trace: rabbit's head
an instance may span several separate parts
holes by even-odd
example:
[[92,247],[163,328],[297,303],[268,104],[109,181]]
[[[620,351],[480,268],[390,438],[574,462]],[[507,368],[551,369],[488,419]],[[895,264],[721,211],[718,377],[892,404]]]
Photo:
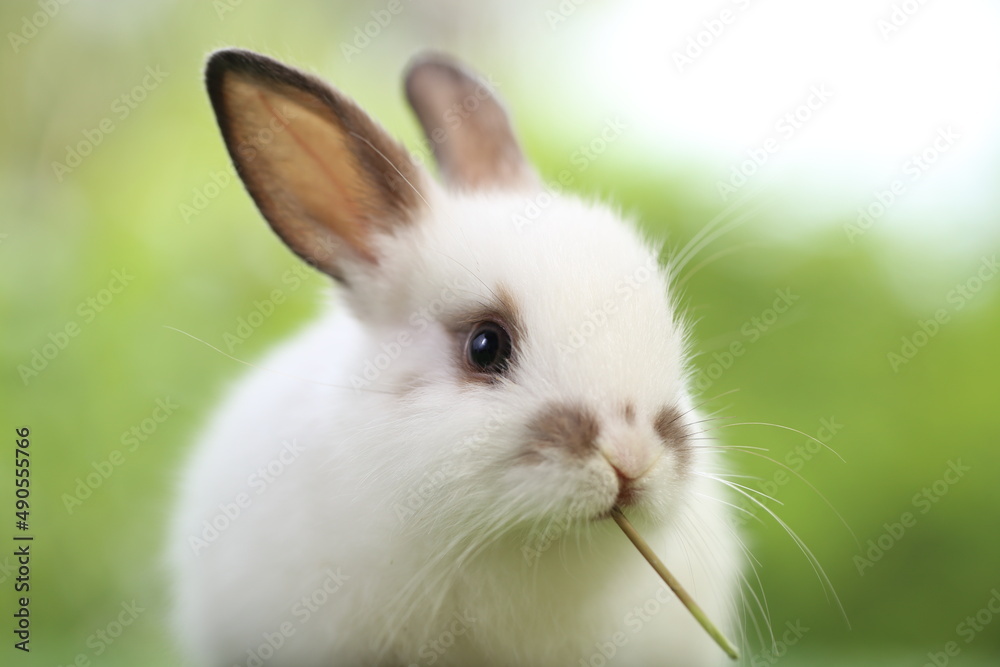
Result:
[[358,446],[366,482],[383,489],[376,502],[394,506],[401,518],[414,516],[454,528],[459,517],[483,528],[529,526],[558,517],[580,522],[605,518],[616,503],[640,518],[665,519],[682,503],[698,456],[685,377],[684,331],[668,299],[667,280],[653,248],[614,211],[546,189],[524,157],[505,111],[491,87],[444,56],[424,56],[410,65],[405,88],[437,161],[443,184],[438,182],[354,102],[316,78],[251,52],[228,50],[213,54],[206,72],[210,94],[228,149],[251,196],[276,233],[305,261],[332,276],[371,343],[344,375],[363,416],[341,446]]

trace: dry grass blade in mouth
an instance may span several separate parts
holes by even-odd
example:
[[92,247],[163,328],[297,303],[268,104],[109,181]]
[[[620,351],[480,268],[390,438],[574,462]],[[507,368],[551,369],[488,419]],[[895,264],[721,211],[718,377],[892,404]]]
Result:
[[617,505],[610,510],[612,517],[630,540],[706,631],[727,655],[734,660],[739,659],[738,651],[728,639],[722,634],[669,571],[631,524]]

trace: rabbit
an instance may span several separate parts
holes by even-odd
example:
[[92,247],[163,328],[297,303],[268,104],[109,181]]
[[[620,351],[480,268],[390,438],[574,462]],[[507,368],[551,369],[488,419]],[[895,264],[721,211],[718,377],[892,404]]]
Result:
[[206,84],[225,144],[246,189],[278,237],[307,264],[328,275],[334,295],[317,320],[270,353],[237,385],[207,425],[183,469],[169,539],[176,636],[188,665],[445,666],[718,665],[725,657],[620,531],[609,513],[619,506],[715,622],[733,630],[741,561],[723,493],[700,474],[719,465],[701,430],[688,385],[687,327],[675,307],[657,248],[612,208],[548,189],[521,151],[510,117],[492,86],[447,55],[427,52],[410,61],[404,90],[433,151],[441,182],[348,97],[314,76],[246,50],[225,49],[209,56]]

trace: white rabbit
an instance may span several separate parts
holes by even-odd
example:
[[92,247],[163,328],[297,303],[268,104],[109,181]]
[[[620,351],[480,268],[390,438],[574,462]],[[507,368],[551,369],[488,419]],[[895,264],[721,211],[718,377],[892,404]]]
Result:
[[225,142],[247,189],[275,232],[304,260],[335,278],[344,302],[259,364],[215,416],[187,464],[172,530],[170,560],[175,580],[175,623],[184,654],[196,665],[480,666],[717,665],[727,660],[608,517],[617,503],[715,622],[731,631],[739,554],[719,492],[697,473],[714,467],[686,386],[685,330],[674,311],[656,252],[631,225],[605,207],[547,191],[524,158],[502,105],[487,85],[444,56],[423,55],[406,72],[406,91],[437,158],[444,187],[351,100],[316,78],[254,53],[227,49],[210,56],[206,82]]

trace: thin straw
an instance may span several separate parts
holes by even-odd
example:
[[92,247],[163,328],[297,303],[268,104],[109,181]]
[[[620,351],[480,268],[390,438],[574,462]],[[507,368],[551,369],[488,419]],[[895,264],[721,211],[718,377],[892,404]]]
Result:
[[738,651],[728,639],[723,635],[665,566],[625,516],[619,507],[615,506],[611,511],[611,515],[629,539],[681,601],[699,623],[727,655],[734,660],[739,660]]

